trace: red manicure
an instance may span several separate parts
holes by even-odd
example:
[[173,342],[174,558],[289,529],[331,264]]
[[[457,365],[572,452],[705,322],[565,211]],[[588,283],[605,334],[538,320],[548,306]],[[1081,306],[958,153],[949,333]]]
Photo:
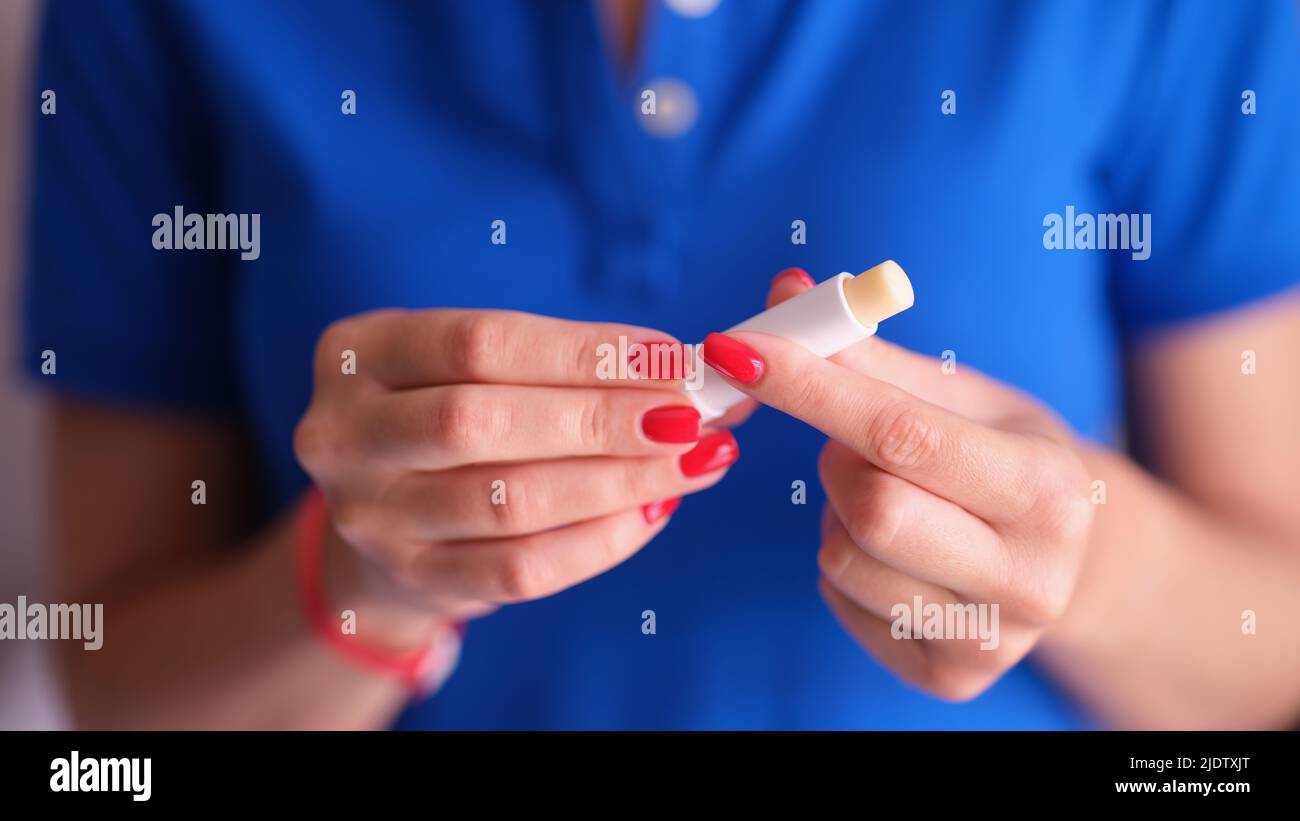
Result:
[[702,354],[704,361],[715,370],[724,375],[744,384],[752,384],[760,378],[764,371],[764,361],[756,351],[738,340],[719,333],[710,333],[703,343]]
[[681,497],[675,497],[669,499],[657,501],[643,506],[642,511],[647,525],[653,525],[662,519],[672,514],[677,508],[681,501]]
[[685,378],[681,372],[682,344],[669,340],[657,340],[643,341],[628,344],[628,375],[635,379],[671,380]]
[[771,286],[773,287],[782,280],[788,278],[794,278],[805,288],[815,287],[816,283],[804,269],[797,267],[792,267],[784,270],[777,274],[772,281]]
[[701,428],[701,415],[697,409],[688,405],[674,405],[658,407],[646,412],[642,419],[642,430],[646,437],[652,441],[664,443],[680,443],[695,442],[700,438]]
[[679,464],[683,475],[689,478],[698,477],[725,467],[735,462],[739,455],[738,443],[730,431],[721,430],[710,433],[699,441],[695,448],[680,457]]

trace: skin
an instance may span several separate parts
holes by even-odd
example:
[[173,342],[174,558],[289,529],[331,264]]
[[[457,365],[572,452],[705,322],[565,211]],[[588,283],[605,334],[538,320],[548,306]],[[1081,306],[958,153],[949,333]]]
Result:
[[[1119,726],[1283,727],[1297,715],[1300,529],[1287,489],[1300,484],[1298,445],[1282,422],[1300,415],[1292,353],[1300,343],[1300,300],[1292,297],[1218,316],[1139,349],[1134,358],[1143,389],[1137,428],[1151,431],[1159,479],[1119,454],[1082,445],[1031,399],[970,369],[944,376],[938,362],[873,338],[825,363],[770,335],[735,334],[763,357],[766,374],[748,392],[817,425],[831,436],[820,464],[830,503],[819,561],[827,603],[865,648],[904,678],[942,697],[973,697],[1030,650],[1104,720]],[[448,624],[505,602],[553,593],[608,568],[646,543],[664,524],[645,525],[639,504],[713,484],[723,473],[686,481],[669,469],[685,445],[656,445],[637,438],[636,410],[666,398],[657,383],[609,387],[626,413],[601,442],[617,455],[591,456],[592,441],[571,440],[586,456],[561,457],[558,437],[510,443],[512,462],[480,471],[492,447],[420,419],[477,419],[479,436],[497,429],[473,402],[480,387],[520,409],[556,387],[513,384],[522,365],[530,382],[569,380],[573,406],[592,401],[589,373],[566,374],[577,350],[612,331],[520,314],[431,311],[374,313],[339,323],[322,336],[317,393],[299,429],[298,449],[348,523],[328,541],[329,600],[356,610],[363,637],[395,651],[441,641],[450,668],[457,648]],[[62,403],[53,414],[54,495],[64,600],[105,602],[112,632],[101,651],[65,655],[77,722],[88,727],[382,727],[404,701],[399,686],[343,662],[312,636],[298,616],[288,515],[253,533],[250,500],[231,491],[254,486],[245,438],[234,424]],[[929,600],[999,601],[1002,640],[996,653],[966,643],[888,640],[888,605],[917,593]],[[576,516],[564,499],[581,459],[629,482],[602,485],[604,514],[569,527],[582,549],[520,534]],[[484,477],[520,468],[525,495],[557,502],[531,508],[530,520],[496,517],[481,505]],[[339,376],[337,350],[368,351],[363,361],[390,362],[383,374]],[[1266,369],[1252,378],[1239,374],[1239,350],[1248,340]],[[208,505],[190,506],[184,496],[195,475],[208,479]],[[477,536],[485,551],[456,550],[437,536]],[[1248,606],[1260,616],[1259,635],[1242,636],[1238,616]],[[1086,503],[1093,475],[1109,483],[1106,505]],[[512,565],[526,545],[554,558]],[[783,277],[770,301],[784,299],[803,286]],[[419,355],[440,345],[465,353],[452,358]],[[450,415],[438,410],[449,396],[462,404]],[[429,545],[412,553],[410,527]],[[389,351],[398,337],[420,341]]]
[[[647,522],[643,506],[705,489],[720,480],[724,470],[689,479],[683,475],[678,459],[695,445],[653,442],[642,433],[641,420],[654,408],[691,408],[676,382],[641,380],[610,382],[597,376],[599,347],[619,339],[671,341],[659,333],[636,327],[569,322],[513,312],[435,310],[416,312],[385,311],[346,320],[326,331],[319,345],[315,395],[295,434],[295,452],[329,501],[338,537],[382,569],[382,577],[412,604],[457,620],[482,615],[501,603],[542,598],[602,572],[631,556],[666,524]],[[354,350],[376,364],[369,378],[356,379],[339,371],[339,351]],[[507,504],[493,504],[491,492],[495,481],[504,482]]]
[[[748,346],[763,363],[763,375],[750,385],[728,380],[758,400],[816,426],[830,437],[818,467],[829,501],[819,556],[822,592],[833,612],[866,649],[909,681],[946,698],[966,699],[980,692],[1031,649],[1046,627],[1062,616],[1081,563],[1093,515],[1086,470],[1070,446],[1068,430],[1026,396],[972,373],[943,374],[938,362],[873,339],[826,361],[785,340],[763,334],[737,333],[730,336]],[[901,641],[891,637],[892,607],[915,596],[932,603],[998,602],[1002,635],[997,650],[981,650],[979,640]],[[779,287],[802,290],[805,286],[789,279]]]
[[[458,638],[453,623],[485,614],[502,604],[549,596],[608,569],[634,554],[668,523],[649,520],[644,506],[704,490],[724,477],[726,467],[688,478],[678,459],[695,445],[649,441],[640,424],[648,410],[688,406],[677,381],[598,379],[598,346],[619,340],[671,341],[657,332],[630,326],[570,322],[505,311],[377,311],[337,322],[319,339],[314,396],[295,433],[295,452],[329,502],[334,524],[326,549],[328,601],[357,613],[358,633],[366,642],[396,652],[437,645],[445,673],[454,665]],[[71,601],[103,601],[114,633],[100,652],[66,654],[77,721],[89,727],[320,726],[384,726],[405,696],[397,686],[343,663],[308,632],[298,611],[290,515],[251,536],[250,500],[232,496],[232,490],[256,486],[243,455],[250,450],[232,425],[62,404],[55,410],[55,500],[65,500],[60,530],[62,596]],[[199,475],[209,484],[207,505],[197,507],[176,492]],[[345,376],[338,365],[345,349],[374,366]],[[505,481],[507,505],[491,504],[494,481]]]
[[606,40],[611,50],[613,58],[621,72],[628,74],[637,56],[636,51],[645,17],[646,0],[596,0],[595,5],[599,19],[605,30]]
[[[1300,615],[1300,519],[1291,494],[1300,480],[1300,440],[1288,432],[1300,408],[1300,385],[1291,353],[1300,342],[1300,299],[1294,294],[1190,326],[1140,347],[1133,358],[1143,413],[1137,420],[1156,474],[1146,472],[1122,454],[1083,444],[1034,399],[965,367],[945,375],[940,361],[901,349],[874,337],[826,361],[770,334],[734,333],[763,365],[761,377],[749,384],[728,380],[752,397],[810,423],[830,436],[819,469],[829,499],[819,560],[823,596],[845,627],[868,651],[904,679],[940,697],[963,701],[978,694],[1032,650],[1105,722],[1132,727],[1286,727],[1300,711],[1300,654],[1295,653]],[[890,636],[891,607],[918,594],[927,602],[999,603],[1001,646],[983,651],[976,640],[899,641]],[[1240,353],[1247,346],[1276,369],[1269,377],[1242,375]],[[807,287],[791,276],[777,280],[768,302],[780,302]],[[1248,636],[1241,629],[1244,608],[1272,626]],[[1105,506],[1091,501],[1092,478],[1107,481]]]
[[[964,366],[944,376],[938,362],[872,338],[826,364],[763,334],[736,334],[765,358],[767,375],[749,392],[831,434],[821,464],[830,503],[819,558],[827,603],[865,648],[907,680],[949,699],[973,696],[1030,651],[1105,722],[1134,727],[1271,727],[1291,724],[1300,709],[1300,654],[1296,652],[1300,607],[1300,516],[1292,499],[1300,481],[1300,384],[1292,352],[1300,349],[1300,300],[1290,297],[1227,313],[1134,346],[1130,363],[1138,390],[1132,424],[1146,445],[1145,469],[1121,454],[1084,445],[1035,401]],[[519,357],[576,350],[589,327],[514,314],[510,331],[440,312],[385,312],[338,323],[321,339],[316,394],[298,432],[297,450],[344,522],[327,540],[328,600],[355,611],[365,640],[398,651],[434,642],[449,674],[459,645],[450,624],[511,600],[558,591],[624,559],[665,525],[637,524],[638,504],[709,485],[723,475],[675,481],[669,468],[682,448],[638,442],[631,398],[596,456],[590,440],[569,457],[557,439],[509,441],[510,452],[537,483],[527,497],[553,500],[520,519],[492,519],[468,500],[501,465],[484,466],[492,444],[427,423],[437,419],[478,420],[477,434],[499,430],[479,401],[491,394],[522,408],[534,390],[567,391],[577,406],[593,401],[587,373],[563,375],[566,360],[530,363],[561,385],[520,384]],[[75,719],[85,727],[385,727],[406,698],[398,685],[344,662],[312,635],[298,613],[289,512],[259,527],[243,490],[257,486],[248,435],[232,420],[165,416],[60,400],[52,413],[52,491],[62,600],[105,602],[108,628],[104,649],[88,654],[61,642]],[[953,642],[903,642],[880,638],[885,605],[917,594],[1000,602],[1003,638],[996,653]],[[597,548],[589,559],[552,542],[553,562],[511,565],[530,528],[572,517],[561,489],[579,480],[581,459],[629,479],[623,495],[606,497],[607,514],[570,527]],[[629,64],[641,17],[639,0],[600,0],[620,64]],[[460,328],[460,372],[426,372],[444,363],[393,347],[396,334],[436,345],[450,324]],[[390,352],[396,371],[338,380],[338,350]],[[614,463],[641,465],[660,478],[637,486]],[[191,506],[185,496],[195,476],[208,482],[208,505]],[[1242,349],[1256,350],[1261,373],[1244,378],[1237,367]],[[1093,477],[1107,481],[1107,504],[1084,507]],[[1258,635],[1242,636],[1239,613],[1247,607],[1259,613]],[[466,537],[492,546],[471,558],[447,541]],[[782,277],[768,299],[773,304],[798,292],[798,282]],[[672,386],[643,384],[609,390],[658,392]]]

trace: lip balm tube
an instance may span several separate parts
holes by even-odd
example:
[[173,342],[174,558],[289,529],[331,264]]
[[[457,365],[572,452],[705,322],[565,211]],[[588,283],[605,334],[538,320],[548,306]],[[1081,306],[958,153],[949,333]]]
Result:
[[[914,292],[907,274],[891,259],[856,276],[843,272],[788,300],[729,329],[727,331],[754,331],[776,335],[796,343],[818,356],[829,357],[874,334],[879,322],[913,306]],[[686,391],[706,422],[722,416],[729,408],[745,398],[744,394],[731,386],[711,368],[700,361],[696,366],[702,369],[699,386]]]

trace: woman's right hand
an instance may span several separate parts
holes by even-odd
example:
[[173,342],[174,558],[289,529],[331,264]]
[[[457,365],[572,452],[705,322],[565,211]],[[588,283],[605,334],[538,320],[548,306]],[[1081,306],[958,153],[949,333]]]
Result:
[[[422,610],[457,621],[491,611],[497,604],[545,597],[604,572],[633,555],[665,526],[680,497],[715,485],[739,454],[735,440],[727,430],[701,430],[700,418],[676,381],[600,379],[598,349],[602,344],[674,342],[662,333],[624,325],[571,322],[516,312],[438,309],[421,311],[383,310],[341,320],[324,331],[316,350],[314,395],[293,437],[297,458],[327,498],[334,522],[333,547],[349,574],[379,575],[393,593],[415,601]],[[355,374],[341,367],[352,352]]]

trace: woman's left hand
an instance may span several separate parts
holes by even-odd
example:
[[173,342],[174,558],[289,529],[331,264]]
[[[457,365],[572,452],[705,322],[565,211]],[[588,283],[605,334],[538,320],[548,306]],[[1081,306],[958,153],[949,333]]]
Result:
[[[749,396],[809,423],[831,437],[820,457],[819,472],[828,498],[819,559],[822,595],[843,624],[870,653],[906,680],[940,697],[962,700],[978,695],[1031,650],[1045,629],[1064,614],[1078,575],[1092,521],[1088,478],[1068,430],[1048,410],[1015,389],[962,367],[946,371],[941,360],[913,353],[872,337],[827,361],[782,338],[758,333],[711,334],[702,347],[705,361]],[[923,607],[933,604],[958,615],[976,612],[951,610],[948,605],[997,605],[992,642],[973,635],[906,639],[897,637],[926,616],[911,613],[919,595]],[[812,280],[796,268],[775,279],[768,304],[780,302],[808,288]]]

